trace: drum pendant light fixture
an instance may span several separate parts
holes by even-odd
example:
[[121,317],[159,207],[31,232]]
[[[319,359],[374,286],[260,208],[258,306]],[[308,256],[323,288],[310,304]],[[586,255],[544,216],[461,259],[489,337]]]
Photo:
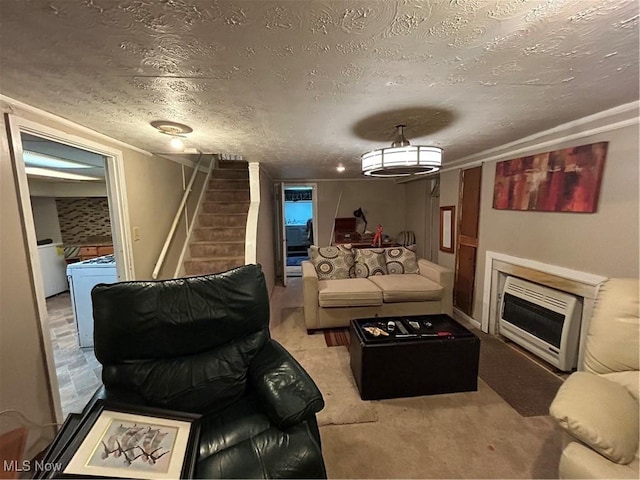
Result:
[[403,134],[404,125],[397,125],[397,135],[391,147],[379,149],[363,154],[361,158],[362,171],[364,175],[378,177],[397,177],[432,173],[440,170],[442,161],[442,149],[434,146],[412,146]]

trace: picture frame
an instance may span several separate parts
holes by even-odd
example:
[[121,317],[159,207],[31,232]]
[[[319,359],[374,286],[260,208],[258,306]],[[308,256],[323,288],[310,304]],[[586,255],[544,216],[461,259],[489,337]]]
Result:
[[99,400],[83,416],[64,446],[58,446],[58,454],[47,460],[56,466],[49,478],[124,478],[149,479],[193,478],[200,434],[200,416],[195,414],[138,406],[110,403]]
[[455,249],[455,206],[451,205],[452,206],[446,206],[440,207],[440,224],[439,247],[440,251],[448,253],[454,253]]

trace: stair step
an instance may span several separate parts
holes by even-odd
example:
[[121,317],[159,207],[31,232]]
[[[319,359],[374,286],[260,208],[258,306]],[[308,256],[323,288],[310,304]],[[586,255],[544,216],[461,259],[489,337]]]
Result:
[[205,194],[205,201],[216,201],[239,202],[246,202],[250,201],[250,195],[249,190],[232,191],[216,190],[208,190]]
[[246,227],[242,226],[243,227],[228,227],[222,228],[202,227],[194,229],[194,238],[198,241],[244,241],[245,239]]
[[198,226],[203,227],[246,227],[247,217],[246,213],[232,214],[225,213],[221,214],[201,213],[198,217]]
[[209,180],[209,190],[249,190],[250,187],[248,179],[223,179],[215,178]]
[[245,246],[245,241],[229,241],[223,242],[199,241],[190,243],[190,250],[192,259],[199,258],[203,258],[214,259],[228,257],[237,257],[244,256]]
[[229,169],[244,170],[248,170],[248,162],[244,161],[228,160],[219,160],[218,163],[218,169]]
[[202,205],[202,213],[241,213],[247,215],[250,203],[251,202],[232,202],[210,201],[204,201]]
[[220,168],[212,170],[211,177],[213,179],[236,179],[240,180],[242,179],[249,180],[249,173],[248,169],[246,170],[223,168],[221,169]]
[[199,275],[224,272],[233,268],[244,265],[244,256],[238,257],[226,257],[215,259],[203,259],[197,258],[185,261],[185,273],[188,275]]

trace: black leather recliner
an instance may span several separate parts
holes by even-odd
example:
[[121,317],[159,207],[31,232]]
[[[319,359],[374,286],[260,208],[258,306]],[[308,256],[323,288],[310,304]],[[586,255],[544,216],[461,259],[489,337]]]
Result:
[[263,274],[260,265],[248,265],[219,274],[158,281],[137,281],[97,285],[92,292],[95,327],[94,336],[96,357],[103,366],[103,388],[93,398],[202,414],[199,453],[195,471],[196,478],[326,478],[318,428],[315,415],[324,407],[324,401],[314,382],[293,357],[280,345],[269,337],[269,302]]

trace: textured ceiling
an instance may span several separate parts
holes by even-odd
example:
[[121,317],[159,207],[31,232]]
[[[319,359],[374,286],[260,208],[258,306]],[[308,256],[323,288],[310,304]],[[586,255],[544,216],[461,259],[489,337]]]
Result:
[[[0,0],[0,92],[151,152],[168,152],[167,139],[148,124],[155,119],[186,123],[194,129],[186,144],[200,151],[243,155],[246,160],[262,162],[276,179],[359,177],[359,154],[391,144],[396,123],[406,123],[406,135],[413,144],[433,144],[445,148],[444,164],[581,117],[638,99],[639,72],[638,31],[638,0],[544,0],[350,1],[78,0]],[[342,175],[334,170],[339,162],[348,168]]]

